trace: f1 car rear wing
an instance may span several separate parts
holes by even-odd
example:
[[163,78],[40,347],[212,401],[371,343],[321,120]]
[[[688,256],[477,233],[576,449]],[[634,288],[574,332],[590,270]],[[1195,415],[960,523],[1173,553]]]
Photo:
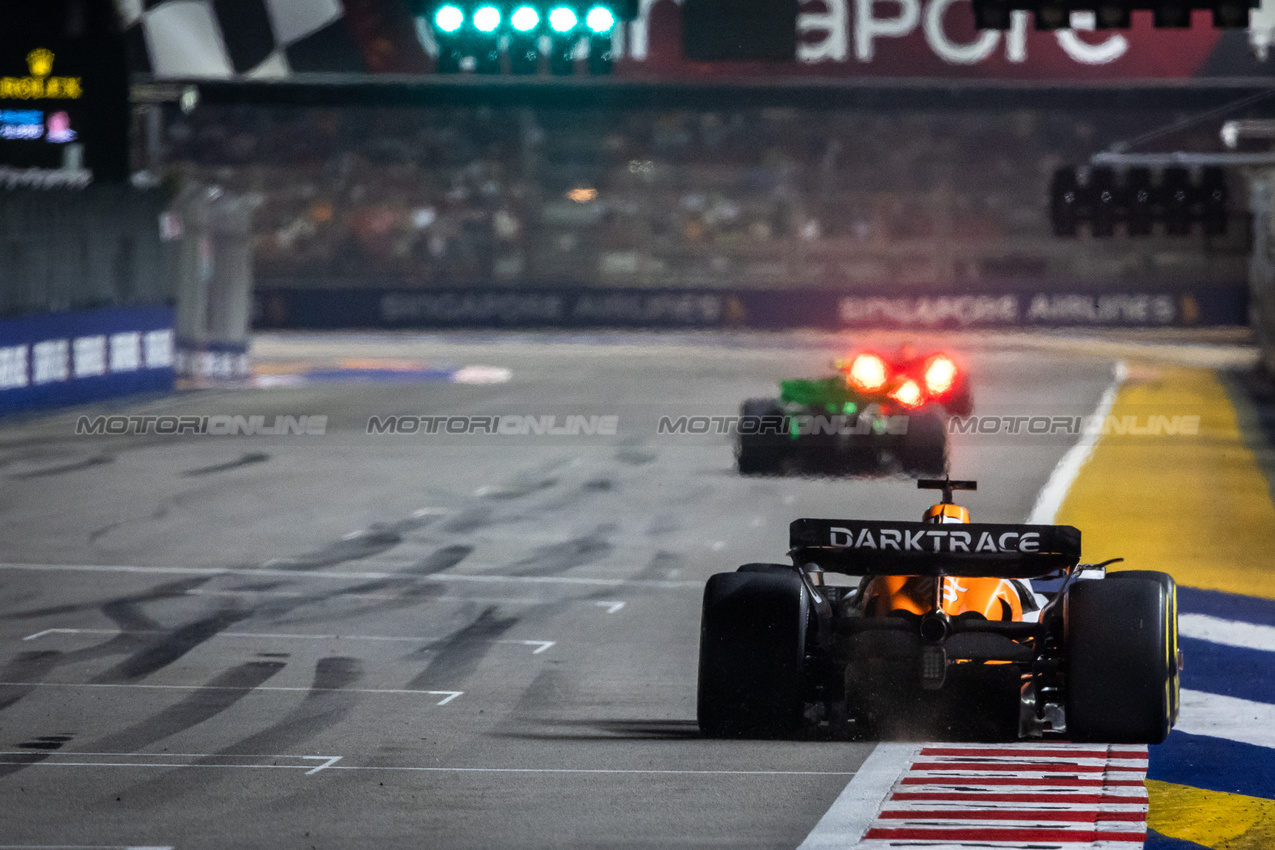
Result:
[[804,518],[790,524],[790,549],[796,563],[814,563],[826,570],[852,574],[954,576],[992,576],[1010,578],[1031,578],[1078,565],[1081,552],[1081,532],[1072,526],[989,524],[938,524],[909,522],[817,519]]

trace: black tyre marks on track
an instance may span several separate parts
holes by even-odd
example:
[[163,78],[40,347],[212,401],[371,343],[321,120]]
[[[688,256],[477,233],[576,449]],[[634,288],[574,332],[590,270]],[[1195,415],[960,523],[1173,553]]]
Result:
[[56,466],[19,473],[10,474],[9,477],[16,480],[27,480],[45,477],[50,477],[80,471],[98,466],[114,463],[114,456],[108,455],[97,455],[82,460]]
[[73,738],[69,735],[44,736],[18,744],[19,749],[35,750],[35,752],[20,754],[11,754],[0,756],[0,778],[3,778],[47,759]]
[[616,529],[610,524],[597,527],[591,532],[560,543],[538,547],[527,557],[513,565],[509,570],[511,574],[521,576],[547,576],[560,574],[572,568],[600,561],[612,552],[613,546],[608,536]]
[[425,690],[451,688],[467,679],[492,648],[493,643],[519,622],[517,617],[503,618],[497,616],[497,608],[493,606],[487,608],[472,622],[443,639],[424,648],[413,656],[431,653],[433,657],[425,669],[411,680],[406,688]]
[[250,616],[248,612],[233,610],[224,610],[212,615],[181,626],[166,632],[116,666],[93,678],[93,683],[111,683],[135,681],[168,666],[222,631]]
[[378,555],[400,544],[403,539],[400,533],[389,526],[374,524],[368,528],[360,530],[312,552],[297,556],[272,560],[267,565],[275,569],[289,569],[301,571],[318,569]]
[[[283,662],[255,661],[240,665],[219,675],[175,704],[141,722],[88,744],[87,752],[131,753],[199,724],[225,711],[285,667]],[[5,756],[2,761],[19,763],[0,763],[0,779],[48,758],[49,752],[28,756]],[[19,747],[55,750],[70,740],[70,736],[50,736],[36,739],[36,743],[23,743]]]
[[271,458],[269,454],[260,452],[244,453],[239,459],[223,463],[190,469],[180,473],[184,477],[195,477],[223,472],[265,462]]
[[[23,683],[39,683],[62,659],[62,653],[54,651],[23,652],[0,669],[0,681]],[[34,688],[28,685],[0,685],[0,710],[4,710],[28,695]]]
[[98,752],[133,752],[205,721],[225,711],[249,694],[251,690],[263,684],[285,667],[285,663],[276,661],[251,661],[237,666],[220,674],[208,682],[203,689],[194,691],[176,703],[141,722],[100,739],[92,744],[91,750]]
[[[193,762],[192,767],[223,764],[236,756],[287,753],[293,751],[318,734],[342,721],[358,703],[359,693],[350,690],[363,677],[362,662],[356,658],[341,656],[329,656],[318,660],[311,687],[302,702],[268,727]],[[218,771],[193,771],[178,768],[161,778],[148,780],[132,788],[130,795],[145,800],[148,807],[161,806],[190,792],[190,784],[211,782],[224,775]]]

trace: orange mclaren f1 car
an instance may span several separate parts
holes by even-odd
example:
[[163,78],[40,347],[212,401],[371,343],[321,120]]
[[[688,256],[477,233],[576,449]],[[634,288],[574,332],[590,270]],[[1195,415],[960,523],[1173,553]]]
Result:
[[[1167,736],[1177,716],[1179,697],[1176,592],[1171,576],[1153,571],[1105,572],[1110,563],[1080,564],[1080,531],[1071,526],[972,524],[967,509],[952,502],[952,491],[976,489],[975,481],[918,481],[920,488],[943,490],[942,501],[926,510],[921,522],[798,519],[790,525],[790,564],[749,564],[711,577],[704,592],[699,663],[698,719],[701,730],[710,737],[790,737],[821,727],[877,736],[941,733],[995,739],[1045,737],[1076,741],[1158,743]],[[830,573],[856,577],[858,584],[834,585],[824,580]]]

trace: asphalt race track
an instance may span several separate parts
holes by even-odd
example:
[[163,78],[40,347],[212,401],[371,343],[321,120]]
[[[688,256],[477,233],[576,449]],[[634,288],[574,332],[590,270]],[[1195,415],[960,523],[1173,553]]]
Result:
[[[416,337],[272,337],[257,345],[269,386],[208,390],[6,424],[0,431],[0,801],[0,842],[7,846],[320,847],[798,847],[829,809],[876,744],[844,741],[751,742],[703,740],[694,725],[700,594],[706,577],[748,561],[783,560],[788,521],[803,515],[917,519],[930,498],[905,479],[741,478],[726,435],[659,434],[661,417],[733,415],[744,398],[773,393],[778,378],[824,372],[839,343],[823,336],[550,336],[469,334]],[[1115,354],[971,336],[957,342],[973,383],[976,413],[1088,417],[1112,385]],[[1075,435],[956,435],[950,474],[980,481],[965,501],[977,521],[1024,522]],[[79,415],[326,417],[323,434],[76,436]],[[368,434],[369,417],[615,416],[615,434]]]

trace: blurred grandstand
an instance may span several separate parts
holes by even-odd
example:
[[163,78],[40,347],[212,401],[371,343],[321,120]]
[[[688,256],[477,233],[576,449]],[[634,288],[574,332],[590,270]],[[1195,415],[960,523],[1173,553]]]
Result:
[[[612,108],[482,107],[478,108],[202,106],[187,116],[174,109],[163,142],[168,173],[248,194],[258,203],[254,224],[258,289],[334,287],[431,288],[478,284],[725,288],[831,287],[848,292],[991,290],[1006,286],[1165,289],[1244,280],[1248,238],[1243,220],[1224,237],[1058,240],[1049,231],[1046,188],[1056,165],[1082,160],[1101,146],[1180,119],[1181,111],[1159,106],[1136,109],[982,106],[967,93],[959,108]],[[1216,127],[1208,124],[1173,141],[1197,149],[1217,148]]]

